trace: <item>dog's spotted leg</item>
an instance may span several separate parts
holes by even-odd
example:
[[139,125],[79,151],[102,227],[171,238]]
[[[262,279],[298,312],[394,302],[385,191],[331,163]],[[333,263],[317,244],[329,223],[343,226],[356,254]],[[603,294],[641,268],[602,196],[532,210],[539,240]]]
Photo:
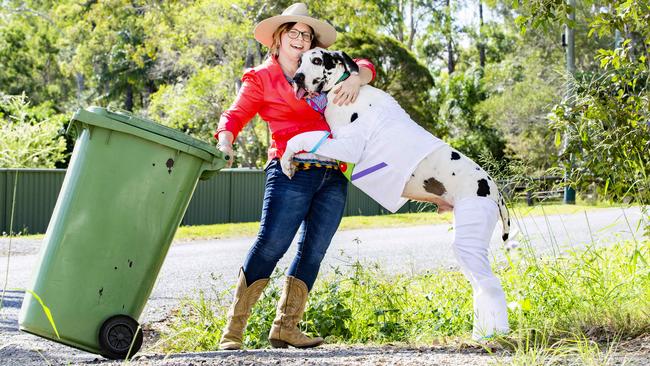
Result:
[[488,197],[490,194],[490,188],[488,182],[485,178],[478,180],[478,184],[477,195],[483,197]]

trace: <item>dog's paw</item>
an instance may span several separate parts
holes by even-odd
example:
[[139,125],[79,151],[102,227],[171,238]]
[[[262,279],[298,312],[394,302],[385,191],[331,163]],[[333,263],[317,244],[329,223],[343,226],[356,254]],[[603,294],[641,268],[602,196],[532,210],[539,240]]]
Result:
[[515,250],[520,247],[521,247],[521,244],[516,240],[508,240],[505,246],[506,251],[511,251]]
[[290,159],[286,159],[283,157],[280,162],[281,163],[281,167],[284,174],[291,179],[295,173],[295,166],[292,164]]

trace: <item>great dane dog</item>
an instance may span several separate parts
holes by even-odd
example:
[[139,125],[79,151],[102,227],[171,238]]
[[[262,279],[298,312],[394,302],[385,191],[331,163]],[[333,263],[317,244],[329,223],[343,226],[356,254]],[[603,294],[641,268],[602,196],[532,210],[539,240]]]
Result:
[[[509,214],[502,195],[494,181],[480,166],[415,123],[390,95],[376,88],[367,85],[362,87],[354,103],[341,106],[332,103],[333,93],[328,94],[328,103],[324,115],[332,131],[313,131],[297,135],[290,140],[281,161],[283,172],[291,178],[294,173],[293,156],[303,150],[341,161],[340,168],[355,185],[390,211],[395,212],[409,199],[436,203],[440,210],[453,209],[455,235],[453,248],[462,270],[472,285],[474,296],[474,324],[472,337],[477,340],[509,331],[505,298],[500,282],[492,272],[488,258],[489,243],[497,220],[501,218],[503,230],[502,239],[507,241],[510,230]],[[356,64],[346,53],[317,48],[304,52],[293,80],[296,97],[330,91],[338,82],[359,70]]]

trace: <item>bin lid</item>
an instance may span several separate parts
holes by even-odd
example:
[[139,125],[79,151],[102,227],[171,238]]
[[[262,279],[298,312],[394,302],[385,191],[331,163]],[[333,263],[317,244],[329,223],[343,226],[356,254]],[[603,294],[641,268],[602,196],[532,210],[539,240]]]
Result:
[[[180,131],[163,125],[140,116],[136,116],[127,111],[107,109],[102,107],[93,106],[86,108],[86,111],[97,114],[102,116],[146,131],[164,137],[189,145],[213,155],[221,156],[221,153],[213,146],[205,142],[190,136]],[[85,122],[92,123],[92,121],[82,121]]]

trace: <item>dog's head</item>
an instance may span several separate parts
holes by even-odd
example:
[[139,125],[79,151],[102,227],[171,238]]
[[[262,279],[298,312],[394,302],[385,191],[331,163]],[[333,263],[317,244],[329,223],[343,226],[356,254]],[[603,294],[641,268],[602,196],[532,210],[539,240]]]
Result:
[[298,99],[302,98],[306,94],[310,96],[322,92],[332,89],[337,82],[345,72],[359,72],[358,65],[345,53],[341,51],[329,51],[322,48],[315,48],[303,53],[299,62],[299,66],[293,79],[294,83],[294,90]]

